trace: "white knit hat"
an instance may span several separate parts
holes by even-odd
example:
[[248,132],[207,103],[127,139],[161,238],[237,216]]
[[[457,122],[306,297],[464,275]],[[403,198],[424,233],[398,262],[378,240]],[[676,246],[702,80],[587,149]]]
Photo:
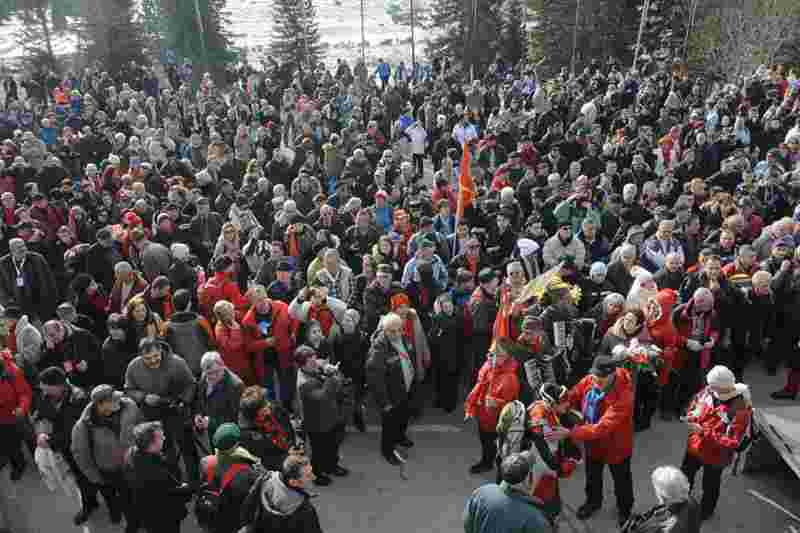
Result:
[[707,381],[708,385],[724,388],[733,388],[736,384],[735,377],[732,371],[726,367],[721,365],[716,365],[707,373]]

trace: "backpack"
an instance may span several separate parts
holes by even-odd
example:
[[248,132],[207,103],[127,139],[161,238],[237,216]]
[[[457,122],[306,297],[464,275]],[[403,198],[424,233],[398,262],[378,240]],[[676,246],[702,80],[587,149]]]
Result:
[[530,437],[527,430],[529,422],[529,418],[527,410],[522,402],[518,400],[515,400],[510,403],[512,421],[506,433],[498,436],[498,454],[501,459],[528,449],[530,446]]
[[222,494],[227,487],[234,479],[237,474],[249,468],[249,465],[238,463],[232,464],[222,477],[218,488],[215,487],[216,483],[216,468],[218,465],[218,458],[215,456],[209,456],[206,475],[206,480],[200,488],[194,507],[194,513],[199,524],[207,529],[212,529],[219,519]]

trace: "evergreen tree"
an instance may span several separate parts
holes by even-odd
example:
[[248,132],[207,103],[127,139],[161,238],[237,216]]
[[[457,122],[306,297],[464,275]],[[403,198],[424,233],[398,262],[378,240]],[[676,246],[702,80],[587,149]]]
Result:
[[[573,40],[577,35],[576,58],[576,70],[579,71],[593,59],[597,59],[613,57],[626,63],[632,59],[632,48],[635,44],[639,20],[636,8],[640,1],[634,0],[582,0],[578,3],[574,0],[527,0],[535,21],[535,27],[531,35],[532,43],[531,50],[534,60],[548,58],[543,69],[553,74],[563,67],[570,67],[573,49]],[[579,5],[578,17],[576,29],[576,10]]]
[[215,79],[221,80],[227,65],[234,57],[229,48],[231,44],[230,35],[226,32],[227,22],[224,15],[225,0],[160,0],[160,9],[163,16],[161,27],[162,39],[161,43],[164,48],[175,50],[178,62],[182,62],[186,58],[190,59],[195,66],[194,70],[196,80],[205,72],[210,72]]
[[429,27],[437,30],[438,34],[429,40],[428,55],[435,58],[448,56],[453,58],[464,67],[466,73],[471,67],[475,67],[475,73],[479,72],[495,60],[498,52],[498,29],[501,27],[498,8],[504,0],[432,0],[430,7]]
[[525,27],[526,13],[526,8],[522,0],[505,0],[498,8],[498,20],[499,24],[496,43],[497,53],[507,62],[515,66],[526,54],[528,46],[527,31]]
[[0,23],[5,21],[12,17],[16,17],[20,24],[18,32],[18,40],[25,53],[24,58],[25,62],[37,68],[44,68],[57,70],[57,59],[55,55],[54,41],[60,32],[74,29],[76,23],[68,24],[67,17],[76,17],[79,13],[78,4],[79,0],[0,0]]
[[134,0],[82,0],[83,20],[81,27],[81,46],[89,61],[99,60],[109,72],[117,72],[126,64],[131,61],[142,62],[145,45],[142,23],[134,17],[135,5]]
[[[665,55],[665,59],[681,56],[687,28],[690,18],[691,0],[654,0],[650,2],[642,37],[642,52],[658,55]],[[644,5],[637,8],[640,15]]]
[[292,65],[303,72],[313,71],[322,60],[323,52],[315,8],[312,0],[275,0],[273,8],[273,22],[272,33],[269,51],[271,58],[279,63]]

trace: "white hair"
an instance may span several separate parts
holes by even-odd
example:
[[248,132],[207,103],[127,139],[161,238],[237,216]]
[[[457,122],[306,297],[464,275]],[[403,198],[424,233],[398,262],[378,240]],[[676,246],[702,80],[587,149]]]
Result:
[[656,496],[661,503],[670,503],[684,501],[688,499],[690,491],[690,486],[687,478],[681,470],[673,466],[660,466],[653,471],[651,478]]
[[225,366],[224,362],[220,353],[216,351],[209,351],[204,354],[201,359],[200,364],[201,370],[205,372],[212,368],[216,366]]

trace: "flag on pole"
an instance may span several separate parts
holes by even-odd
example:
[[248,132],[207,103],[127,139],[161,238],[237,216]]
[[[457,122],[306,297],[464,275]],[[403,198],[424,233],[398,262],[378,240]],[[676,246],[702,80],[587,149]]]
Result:
[[460,166],[460,171],[458,183],[459,184],[457,202],[457,209],[456,220],[463,218],[465,209],[471,205],[475,198],[475,189],[474,180],[470,172],[471,155],[467,143],[464,143],[462,149],[462,158]]

